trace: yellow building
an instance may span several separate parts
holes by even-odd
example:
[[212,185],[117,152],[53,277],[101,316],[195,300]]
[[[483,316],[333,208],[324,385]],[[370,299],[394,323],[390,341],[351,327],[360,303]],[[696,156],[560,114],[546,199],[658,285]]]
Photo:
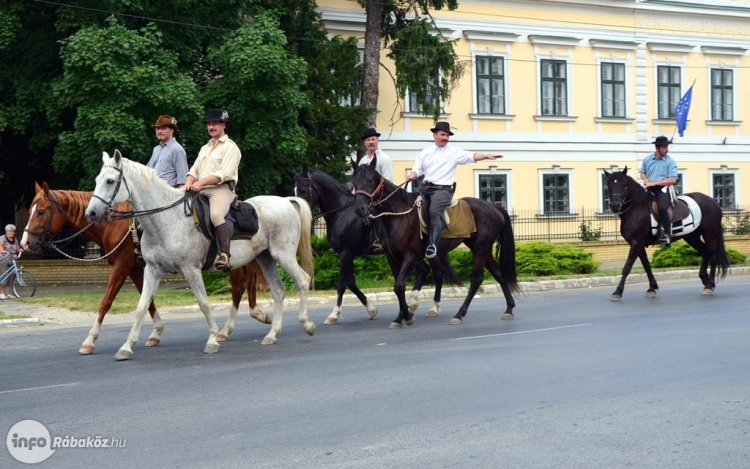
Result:
[[[454,11],[432,12],[442,35],[460,39],[455,51],[468,66],[466,75],[443,110],[456,134],[450,143],[471,151],[501,151],[506,158],[458,167],[458,195],[480,197],[503,204],[512,213],[533,212],[538,216],[574,214],[584,209],[608,212],[602,180],[604,170],[627,167],[635,178],[642,158],[655,150],[651,143],[658,134],[675,139],[669,151],[678,163],[681,177],[678,191],[710,193],[728,212],[750,204],[750,161],[750,105],[750,70],[750,0],[514,0],[508,1],[466,0]],[[432,120],[412,111],[409,100],[398,99],[390,75],[381,71],[378,122],[382,148],[394,161],[395,183],[403,181],[418,152],[431,143]],[[351,0],[318,0],[319,9],[329,34],[364,38],[365,10]],[[694,82],[687,129],[683,136],[677,135],[674,114],[675,105]],[[384,52],[380,58],[385,67],[393,69]]]

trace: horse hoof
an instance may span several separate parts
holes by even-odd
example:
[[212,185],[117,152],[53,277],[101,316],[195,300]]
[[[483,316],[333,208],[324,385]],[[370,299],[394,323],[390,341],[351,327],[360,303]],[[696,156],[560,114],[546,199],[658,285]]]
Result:
[[302,324],[302,326],[304,330],[309,336],[313,336],[316,328],[314,323],[311,321],[306,321],[308,322]]
[[712,288],[704,288],[702,292],[702,295],[705,296],[709,296],[714,294],[714,289]]
[[450,324],[451,325],[462,325],[462,320],[454,317],[454,318],[451,319]]
[[504,314],[501,319],[502,320],[512,320],[514,319],[514,315],[511,313],[504,313]]
[[263,324],[269,324],[269,326],[272,322],[270,315],[266,314],[267,313],[261,311],[256,313],[251,313],[251,317]]
[[402,324],[397,322],[393,322],[389,324],[389,329],[400,329],[402,328]]
[[157,338],[150,338],[146,341],[145,346],[148,347],[152,347],[156,346],[160,344],[161,340]]
[[221,342],[220,343],[228,341],[228,335],[224,334],[217,334],[216,338],[217,342]]
[[277,340],[276,338],[266,337],[265,336],[261,343],[263,345],[272,345],[276,344]]
[[323,324],[326,325],[333,325],[337,324],[337,318],[335,317],[328,317],[324,320]]
[[655,298],[657,294],[656,291],[648,291],[645,296],[647,298]]
[[218,352],[220,347],[218,343],[216,344],[206,344],[206,345],[203,352],[207,354],[214,354]]
[[378,313],[378,309],[376,308],[371,309],[373,310],[368,310],[367,318],[370,320],[374,319],[376,317]]
[[618,302],[622,300],[622,295],[612,295],[610,299],[613,302]]
[[79,349],[78,353],[82,355],[91,355],[93,352],[95,348],[94,346],[83,346]]
[[412,326],[416,321],[415,315],[413,314],[405,321],[408,326]]
[[114,358],[119,361],[126,360],[130,359],[132,356],[132,351],[124,350],[120,349],[116,354]]

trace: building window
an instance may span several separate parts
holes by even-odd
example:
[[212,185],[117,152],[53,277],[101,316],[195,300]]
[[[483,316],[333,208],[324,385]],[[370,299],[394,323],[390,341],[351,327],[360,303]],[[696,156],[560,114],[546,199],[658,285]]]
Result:
[[477,56],[476,61],[477,99],[477,110],[479,114],[496,114],[505,115],[504,85],[504,61],[502,57],[483,57]]
[[683,180],[683,173],[679,172],[677,177],[677,181],[674,185],[675,195],[681,195],[684,193]]
[[735,209],[735,173],[714,173],[712,176],[713,196],[723,210],[731,210]]
[[545,116],[567,116],[568,112],[567,103],[567,86],[566,61],[543,59],[541,63],[541,114]]
[[602,107],[602,117],[615,117],[622,118],[626,117],[625,100],[625,65],[621,63],[601,63],[601,85]]
[[505,208],[508,207],[508,174],[496,174],[490,170],[490,173],[478,174],[479,198],[486,201]]
[[358,64],[361,68],[361,73],[355,80],[355,88],[357,91],[349,95],[341,97],[339,100],[340,105],[346,107],[357,106],[361,105],[362,93],[362,86],[364,79],[364,66],[362,65],[364,60],[364,50],[360,47],[358,50]]
[[681,68],[672,66],[657,66],[658,95],[658,119],[671,119],[675,117],[674,110],[681,97]]
[[733,121],[733,70],[719,69],[711,69],[711,119],[715,121]]
[[569,174],[546,173],[542,175],[543,185],[543,213],[547,215],[570,214],[570,189],[569,191],[570,179]]

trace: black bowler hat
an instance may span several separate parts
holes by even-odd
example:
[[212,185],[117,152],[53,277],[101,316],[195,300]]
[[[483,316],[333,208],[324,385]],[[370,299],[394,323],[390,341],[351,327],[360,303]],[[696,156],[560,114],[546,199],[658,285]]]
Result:
[[442,130],[442,131],[446,131],[451,136],[455,134],[451,131],[450,126],[448,122],[437,122],[434,128],[430,129],[432,133],[435,133]]
[[227,123],[229,118],[228,114],[225,110],[217,109],[208,110],[205,122],[215,122],[217,121]]
[[658,136],[653,143],[656,146],[661,146],[668,145],[672,143],[671,139],[670,141],[666,136]]
[[374,128],[368,128],[364,133],[362,136],[362,140],[375,136],[376,137],[380,137],[381,134],[377,132],[378,131]]

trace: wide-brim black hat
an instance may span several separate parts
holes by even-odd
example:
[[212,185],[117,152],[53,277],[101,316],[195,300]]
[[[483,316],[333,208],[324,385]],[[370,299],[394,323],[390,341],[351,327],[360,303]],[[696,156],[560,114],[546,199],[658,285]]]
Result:
[[224,122],[224,123],[228,122],[228,118],[229,118],[228,114],[225,110],[219,109],[210,109],[207,113],[205,120],[205,122]]
[[673,142],[666,137],[667,136],[658,136],[652,143],[657,146],[668,145],[672,143]]
[[378,131],[374,128],[369,128],[363,133],[362,137],[362,140],[375,136],[376,137],[380,137],[381,134],[377,132]]
[[437,122],[434,128],[430,129],[432,133],[435,133],[442,130],[442,131],[446,131],[451,136],[455,134],[451,131],[451,130],[450,126],[448,122]]

